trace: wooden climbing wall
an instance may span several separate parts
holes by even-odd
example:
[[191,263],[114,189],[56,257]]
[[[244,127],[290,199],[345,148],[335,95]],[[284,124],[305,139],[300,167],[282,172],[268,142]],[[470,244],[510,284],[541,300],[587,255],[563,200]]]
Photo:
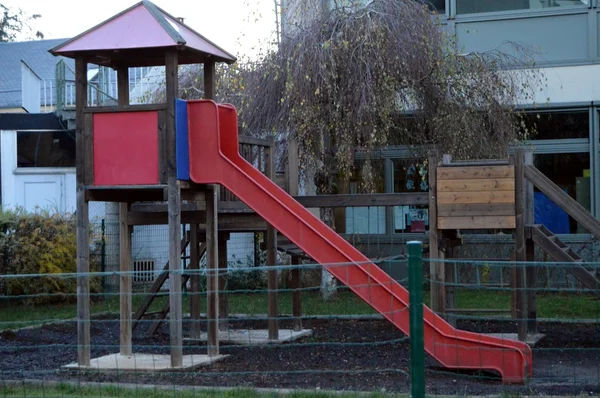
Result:
[[499,166],[442,166],[437,168],[437,217],[438,229],[442,230],[457,229],[512,229],[516,228],[515,193],[515,170],[513,165],[503,165]]

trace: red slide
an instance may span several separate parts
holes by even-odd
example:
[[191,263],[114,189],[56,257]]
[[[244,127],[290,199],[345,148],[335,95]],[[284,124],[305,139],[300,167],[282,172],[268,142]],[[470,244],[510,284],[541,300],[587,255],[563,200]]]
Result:
[[[197,183],[220,184],[224,186],[317,262],[323,265],[327,270],[403,332],[409,334],[408,291],[372,262],[348,242],[311,213],[239,155],[238,148],[237,112],[233,106],[217,104],[209,100],[188,101],[188,113],[190,172],[191,179]],[[424,338],[426,351],[444,366],[451,369],[481,369],[499,371],[505,383],[524,383],[526,378],[532,376],[532,355],[530,347],[525,343],[457,330],[425,306],[424,311]]]

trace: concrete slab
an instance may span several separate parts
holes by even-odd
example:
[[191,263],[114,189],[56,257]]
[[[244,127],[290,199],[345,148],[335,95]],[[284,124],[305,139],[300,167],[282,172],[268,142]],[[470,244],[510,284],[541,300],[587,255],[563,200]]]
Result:
[[[232,329],[228,331],[220,331],[218,337],[220,342],[244,345],[284,344],[283,343],[295,341],[301,338],[311,336],[313,332],[311,329],[304,329],[300,331],[295,331],[291,329],[279,329],[279,338],[275,340],[270,340],[268,337],[268,330],[264,329],[251,330],[243,329]],[[184,338],[184,342],[191,342],[196,341],[203,342],[207,341],[207,334],[202,332],[200,339],[196,340],[188,338]]]
[[[536,345],[546,334],[537,333],[535,334],[529,334],[526,339],[525,343],[532,347]],[[511,340],[519,341],[517,333],[487,333],[484,335]]]
[[63,367],[63,369],[70,370],[85,370],[104,371],[109,372],[113,371],[124,372],[149,372],[172,371],[190,371],[202,366],[207,366],[215,362],[225,358],[229,355],[222,355],[210,357],[207,355],[183,355],[183,367],[171,367],[170,355],[148,354],[134,354],[130,356],[125,356],[118,354],[111,354],[106,356],[93,359],[90,362],[90,366],[80,366],[76,363],[69,364]]

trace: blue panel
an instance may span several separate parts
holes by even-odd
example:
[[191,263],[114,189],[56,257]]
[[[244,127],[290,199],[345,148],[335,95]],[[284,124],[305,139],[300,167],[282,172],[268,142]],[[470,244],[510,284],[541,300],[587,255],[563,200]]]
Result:
[[176,99],[176,155],[177,179],[182,180],[190,180],[189,154],[188,125],[187,102],[184,100]]
[[534,224],[542,224],[555,234],[569,234],[570,232],[568,214],[545,195],[540,192],[534,192]]

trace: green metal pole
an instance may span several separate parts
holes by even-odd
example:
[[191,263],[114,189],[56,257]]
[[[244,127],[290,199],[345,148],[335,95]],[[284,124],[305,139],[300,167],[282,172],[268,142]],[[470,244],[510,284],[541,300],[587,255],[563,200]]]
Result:
[[425,375],[424,352],[424,331],[423,308],[423,273],[422,242],[416,241],[410,241],[408,245],[409,290],[410,338],[411,364],[410,366],[411,380],[411,398],[421,398],[425,397]]

